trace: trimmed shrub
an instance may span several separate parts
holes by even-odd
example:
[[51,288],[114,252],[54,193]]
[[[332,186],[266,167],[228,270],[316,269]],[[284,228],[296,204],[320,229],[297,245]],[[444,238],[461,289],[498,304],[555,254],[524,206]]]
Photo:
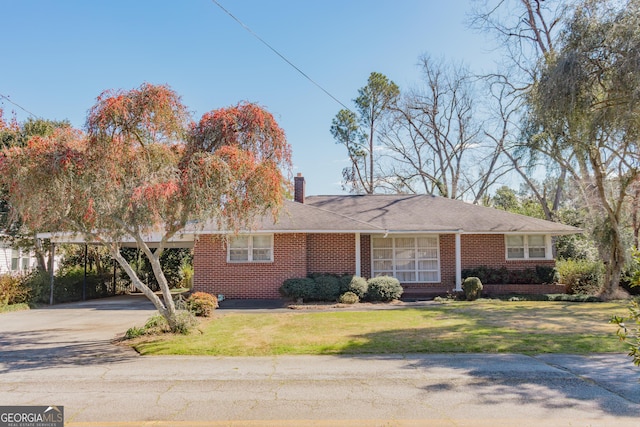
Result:
[[463,290],[468,301],[473,301],[477,299],[480,295],[483,287],[481,280],[477,277],[468,277],[463,280],[462,286]]
[[558,260],[556,266],[558,272],[560,283],[565,284],[565,293],[570,294],[598,295],[602,288],[604,269],[602,262],[595,262],[584,260]]
[[5,305],[25,303],[30,300],[30,289],[25,282],[24,276],[6,274],[1,276],[0,277],[0,305]]
[[386,276],[373,277],[367,281],[368,287],[366,297],[372,301],[381,301],[385,302],[400,298],[403,292],[403,288],[397,278]]
[[334,275],[326,274],[315,276],[314,283],[315,290],[314,294],[313,299],[320,301],[336,301],[340,294],[340,282],[338,278]]
[[505,284],[509,283],[510,278],[510,274],[509,270],[505,267],[497,268],[491,268],[484,266],[479,266],[481,267],[470,268],[462,270],[462,277],[476,277],[480,279],[482,283],[491,284]]
[[219,307],[218,301],[217,297],[211,294],[203,292],[196,292],[191,294],[187,300],[187,304],[188,310],[194,314],[195,316],[210,317],[215,309]]
[[535,267],[536,275],[540,281],[544,284],[551,284],[559,282],[559,275],[556,268],[549,266],[540,265]]
[[305,300],[310,300],[314,298],[315,294],[315,281],[310,278],[292,278],[284,281],[282,286],[279,289],[280,294],[284,297],[290,298],[294,300],[300,299]]
[[349,291],[342,294],[339,298],[339,303],[346,304],[355,304],[359,302],[360,298],[354,293]]
[[558,276],[555,268],[550,266],[543,265],[539,265],[534,268],[530,268],[517,270],[510,270],[505,267],[495,268],[491,268],[484,266],[462,269],[462,277],[476,277],[480,279],[483,284],[533,284],[558,283]]
[[367,280],[359,276],[349,275],[345,275],[340,278],[340,282],[341,286],[340,293],[351,292],[358,296],[359,299],[363,299],[366,295],[368,286],[367,284]]

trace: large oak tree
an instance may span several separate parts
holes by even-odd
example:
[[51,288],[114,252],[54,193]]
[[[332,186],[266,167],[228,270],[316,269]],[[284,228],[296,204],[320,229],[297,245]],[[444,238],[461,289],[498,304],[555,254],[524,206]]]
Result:
[[584,181],[583,191],[592,211],[601,215],[603,219],[599,235],[603,250],[601,254],[606,263],[606,278],[603,294],[607,297],[615,297],[625,260],[626,249],[622,237],[622,222],[625,205],[633,193],[633,186],[640,176],[640,151],[638,141],[640,132],[640,1],[586,0],[577,6],[571,18],[567,22],[559,47],[547,57],[528,97],[531,110],[530,127],[538,130],[528,141],[529,146],[544,153],[569,171],[576,179]]
[[[269,214],[276,215],[285,195],[287,172],[290,168],[290,149],[283,132],[270,113],[257,105],[246,103],[205,113],[198,122],[193,122],[179,96],[167,86],[144,84],[130,91],[110,90],[101,94],[89,112],[85,132],[71,128],[58,129],[49,136],[31,138],[25,147],[12,147],[4,150],[0,163],[0,178],[8,190],[8,202],[31,230],[81,233],[88,240],[102,243],[129,276],[136,287],[149,298],[175,331],[179,326],[174,304],[159,259],[170,240],[190,226],[195,227],[210,220],[224,231],[233,232],[250,227],[255,216]],[[119,250],[125,239],[133,240],[148,258],[164,298],[159,298],[138,278]],[[161,237],[152,247],[146,238],[151,232]]]

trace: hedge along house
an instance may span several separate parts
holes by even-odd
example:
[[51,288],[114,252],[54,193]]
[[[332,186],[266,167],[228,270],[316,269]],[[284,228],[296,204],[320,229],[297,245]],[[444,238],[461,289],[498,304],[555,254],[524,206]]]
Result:
[[[305,179],[299,174],[295,179],[295,201],[286,201],[277,222],[264,218],[254,229],[226,239],[212,228],[200,231],[194,241],[194,290],[224,295],[228,298],[279,298],[278,290],[284,280],[316,273],[354,274],[368,278],[383,275],[395,276],[401,282],[406,296],[420,296],[438,294],[461,289],[463,269],[482,267],[521,270],[555,265],[552,248],[552,237],[581,232],[574,227],[430,195],[346,195],[305,197]],[[488,290],[495,292],[544,293],[558,291],[553,285],[517,286],[501,285]]]

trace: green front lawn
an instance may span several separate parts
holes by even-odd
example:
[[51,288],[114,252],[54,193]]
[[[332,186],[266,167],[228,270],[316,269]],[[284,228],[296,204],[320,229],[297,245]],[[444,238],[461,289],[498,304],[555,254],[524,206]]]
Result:
[[480,300],[472,302],[435,303],[426,307],[363,311],[293,311],[289,313],[229,313],[215,312],[214,317],[203,321],[198,330],[189,335],[175,335],[145,338],[131,343],[142,355],[195,355],[240,356],[357,354],[378,353],[438,353],[457,352],[538,354],[543,353],[572,353],[625,352],[626,348],[615,336],[616,326],[608,323],[612,315],[627,316],[627,302],[591,303],[544,302],[512,302],[492,300]]

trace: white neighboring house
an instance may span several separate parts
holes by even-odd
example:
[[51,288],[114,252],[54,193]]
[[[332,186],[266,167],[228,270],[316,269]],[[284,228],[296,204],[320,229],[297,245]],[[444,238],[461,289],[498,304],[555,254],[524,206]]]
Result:
[[13,273],[11,274],[25,273],[37,267],[37,262],[36,258],[32,252],[19,249],[13,248],[6,243],[0,241],[0,274]]

